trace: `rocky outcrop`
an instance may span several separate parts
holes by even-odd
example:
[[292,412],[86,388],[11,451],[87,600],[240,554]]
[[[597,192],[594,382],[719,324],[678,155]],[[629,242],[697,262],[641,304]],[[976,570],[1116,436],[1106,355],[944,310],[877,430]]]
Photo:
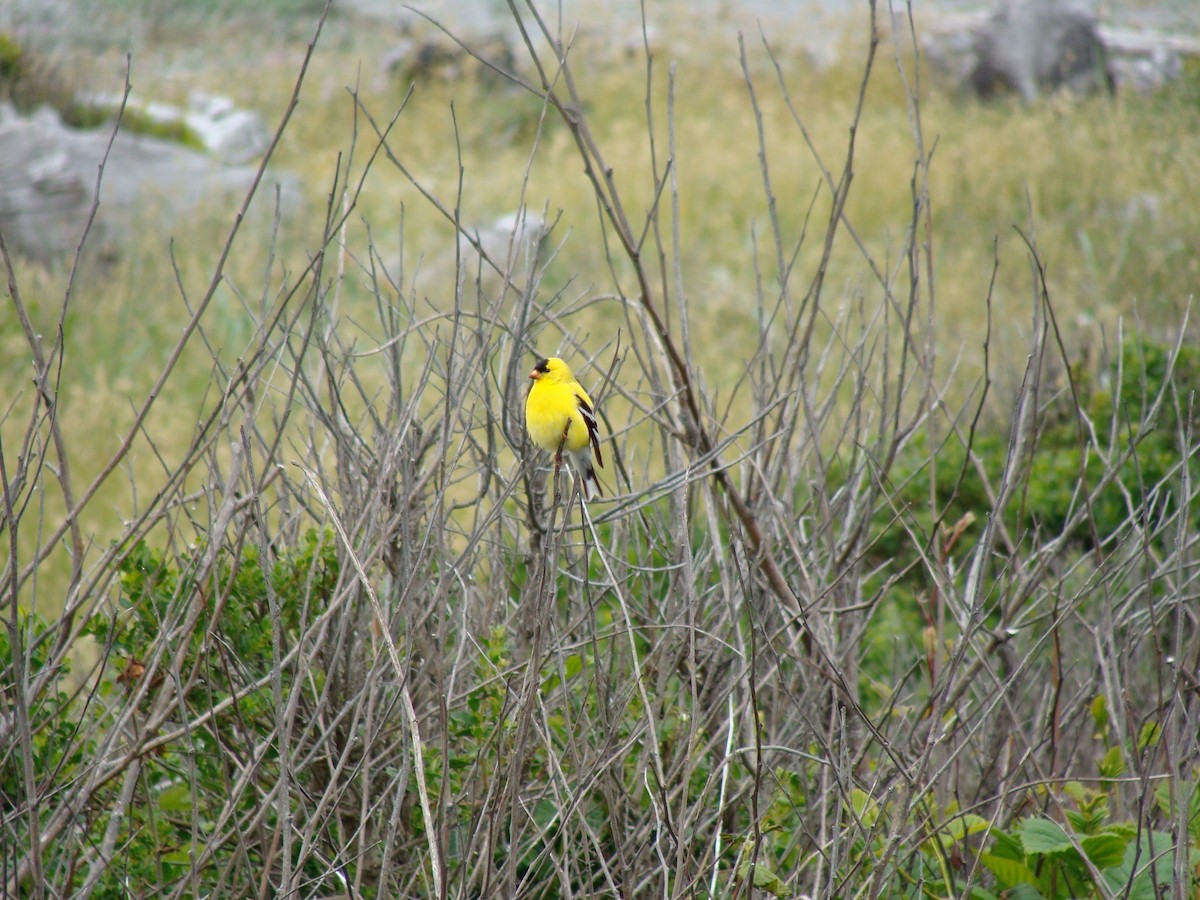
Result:
[[1172,35],[1160,35],[1109,28],[1099,22],[1088,0],[1006,0],[990,14],[939,15],[921,22],[922,48],[928,60],[966,89],[984,98],[1015,91],[1028,103],[1045,94],[1065,90],[1076,94],[1117,90],[1147,91],[1159,87],[1182,72],[1181,55],[1200,52],[1200,41]]
[[1095,12],[1078,0],[1013,0],[996,9],[976,35],[976,61],[970,76],[970,84],[977,94],[983,97],[1014,90],[1028,103],[1043,93],[1051,93],[1064,88],[1076,93],[1088,93],[1113,88],[1105,47],[1100,37]]
[[101,109],[118,110],[124,102],[127,115],[136,113],[141,119],[159,126],[177,126],[183,128],[213,157],[221,162],[235,165],[249,163],[261,157],[268,147],[270,136],[262,116],[255,111],[237,107],[230,98],[201,92],[194,92],[188,98],[186,105],[180,106],[154,101],[145,101],[135,95],[125,99],[120,96],[102,95],[86,98],[88,104]]
[[[90,212],[102,161],[108,151],[100,189],[100,204],[90,241],[117,249],[138,224],[150,224],[168,233],[187,230],[189,217],[221,204],[231,211],[250,188],[258,168],[252,165],[228,165],[210,155],[165,140],[118,132],[109,151],[110,130],[80,130],[67,127],[56,112],[45,108],[28,117],[18,116],[9,106],[0,110],[0,232],[11,250],[45,263],[71,255],[77,247]],[[272,185],[279,184],[285,214],[301,208],[301,190],[296,178],[275,173],[260,188],[264,204],[272,203]]]
[[407,33],[402,35],[392,49],[383,59],[384,68],[390,74],[406,81],[431,79],[449,81],[473,78],[487,84],[504,84],[507,80],[503,73],[512,72],[516,65],[517,55],[509,35],[501,32],[494,32],[460,38],[461,43],[442,31],[425,29],[422,33]]
[[471,278],[493,274],[500,275],[506,273],[520,283],[524,282],[544,259],[545,244],[550,228],[543,218],[526,210],[503,215],[489,223],[468,228],[459,235],[460,271],[464,277]]

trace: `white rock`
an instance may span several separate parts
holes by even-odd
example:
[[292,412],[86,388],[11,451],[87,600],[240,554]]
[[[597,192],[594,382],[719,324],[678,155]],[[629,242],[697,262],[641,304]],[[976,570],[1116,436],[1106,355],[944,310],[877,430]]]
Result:
[[[195,134],[205,149],[220,161],[236,165],[250,162],[261,157],[269,145],[269,134],[262,117],[255,111],[238,108],[231,98],[197,92],[190,96],[186,108],[157,101],[145,101],[134,95],[126,101],[126,110],[134,110],[158,124],[184,124]],[[87,102],[106,108],[120,108],[122,96],[101,94],[84,98]]]
[[[71,254],[77,246],[91,208],[97,175],[111,136],[109,129],[79,130],[66,127],[54,110],[42,109],[29,118],[0,118],[0,228],[10,249],[45,263]],[[206,154],[170,142],[121,131],[113,141],[104,169],[99,208],[90,242],[118,246],[136,226],[149,220],[166,233],[178,228],[184,233],[196,213],[202,209],[233,211],[253,183],[258,167],[225,165]],[[301,187],[294,176],[276,173],[259,186],[259,205],[271,204],[272,184],[279,184],[285,217],[302,209]]]
[[521,284],[530,276],[541,259],[543,246],[549,231],[544,218],[524,210],[505,214],[487,224],[467,229],[467,234],[459,234],[459,246],[461,261],[460,274],[470,280],[481,274],[484,279],[506,273],[514,281]]

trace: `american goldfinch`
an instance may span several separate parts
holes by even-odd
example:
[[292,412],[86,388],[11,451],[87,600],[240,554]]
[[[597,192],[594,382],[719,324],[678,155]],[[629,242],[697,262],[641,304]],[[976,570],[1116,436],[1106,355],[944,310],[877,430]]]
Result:
[[603,466],[597,423],[591,399],[563,360],[558,358],[543,358],[528,376],[533,380],[526,402],[526,426],[532,442],[540,448],[554,452],[560,461],[563,451],[567,452],[573,466],[581,476],[585,499],[593,499],[601,494],[600,484],[593,467],[592,456],[594,451],[596,465]]

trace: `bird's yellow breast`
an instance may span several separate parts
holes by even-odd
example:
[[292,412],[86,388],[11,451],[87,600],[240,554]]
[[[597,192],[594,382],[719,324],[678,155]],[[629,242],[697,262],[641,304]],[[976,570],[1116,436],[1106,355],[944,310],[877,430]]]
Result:
[[569,451],[579,451],[589,444],[589,435],[586,423],[579,409],[577,390],[570,385],[555,383],[543,378],[533,383],[526,402],[526,424],[531,439],[538,447],[556,452],[559,448]]

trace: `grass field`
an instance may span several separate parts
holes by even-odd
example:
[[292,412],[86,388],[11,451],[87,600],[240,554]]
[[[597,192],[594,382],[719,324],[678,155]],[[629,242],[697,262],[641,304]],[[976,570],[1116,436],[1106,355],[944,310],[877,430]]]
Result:
[[[654,31],[651,57],[585,31],[557,70],[544,37],[516,55],[521,86],[480,76],[402,78],[380,62],[401,38],[391,23],[332,15],[324,24],[270,165],[300,176],[305,210],[273,228],[251,216],[231,241],[231,208],[135,234],[115,258],[47,267],[13,258],[0,344],[4,631],[1,781],[6,892],[36,897],[203,893],[212,896],[1156,896],[1154,884],[1196,885],[1200,872],[1195,593],[1198,541],[1194,393],[1200,366],[1189,309],[1200,274],[1200,69],[1155,94],[982,104],[954,92],[881,27],[877,49],[852,27],[831,66],[682,18]],[[34,41],[66,83],[121,90],[129,47],[134,95],[174,102],[202,89],[282,121],[322,10],[309,2],[236,5],[97,2]],[[524,441],[520,405],[535,354],[567,356],[603,413],[607,500],[584,509]],[[531,270],[514,264],[509,281],[472,261],[458,234],[523,208],[554,225]]]

